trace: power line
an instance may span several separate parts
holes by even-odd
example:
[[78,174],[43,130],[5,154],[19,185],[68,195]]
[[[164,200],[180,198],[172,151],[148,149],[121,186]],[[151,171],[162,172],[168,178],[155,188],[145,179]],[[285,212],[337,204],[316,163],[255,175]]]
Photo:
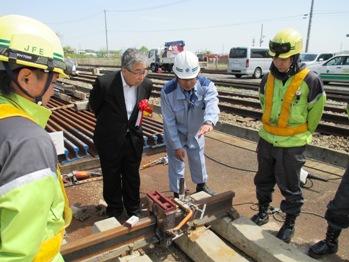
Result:
[[349,13],[349,11],[321,11],[317,10],[319,11],[314,12],[314,14],[322,14],[320,15],[325,14],[325,15],[327,14],[331,14],[329,15],[336,14],[345,14]]
[[[140,30],[108,30],[106,23],[106,12],[112,12],[114,11],[103,10],[105,17],[104,16],[105,28],[105,33],[107,49],[108,51],[108,32],[112,31],[114,32],[137,33],[165,32],[186,31],[194,31],[212,29],[220,28],[237,26],[244,25],[277,21],[281,20],[288,19],[303,17],[305,15],[303,14],[282,17],[268,18],[237,23],[224,24],[210,25],[208,26],[194,27],[174,28],[166,29]],[[75,23],[91,19],[93,17],[101,16],[102,12],[100,10],[98,13],[94,13],[89,15],[74,19],[57,22],[52,22],[48,24],[68,24]],[[151,9],[162,8],[184,2],[184,0],[180,0],[182,1],[178,1],[166,4],[144,8],[124,10],[113,10],[116,11],[136,11],[147,10]],[[318,11],[313,14],[322,15],[347,14],[349,11]],[[80,34],[80,36],[89,35],[94,38],[98,34],[103,33],[99,31],[94,33],[90,32],[84,34]],[[75,32],[73,36],[77,36]]]
[[200,30],[213,29],[226,27],[230,27],[242,25],[253,24],[257,23],[266,22],[278,21],[281,19],[288,19],[292,18],[301,17],[303,16],[303,14],[301,15],[296,15],[284,17],[272,18],[268,19],[268,18],[243,22],[232,23],[226,24],[220,24],[208,26],[198,27],[193,27],[173,28],[163,29],[143,30],[112,30],[115,32],[133,32],[131,33],[138,32],[159,32],[180,31],[193,31]]
[[[304,16],[304,14],[300,14],[298,15],[287,16],[283,17],[267,18],[257,20],[253,20],[244,22],[231,23],[227,24],[221,24],[205,26],[195,27],[170,28],[164,29],[152,29],[146,30],[142,29],[138,30],[131,30],[127,29],[123,30],[109,30],[115,32],[137,33],[147,33],[166,32],[187,31],[196,31],[203,30],[220,28],[229,27],[252,24],[263,23],[278,21],[288,19],[296,18],[300,18]],[[343,13],[343,14],[347,12],[337,12],[337,14]],[[328,13],[319,13],[320,15],[325,14],[330,14]],[[336,12],[332,12],[331,14],[336,14]],[[318,14],[315,11],[314,14]]]
[[94,13],[86,16],[74,19],[62,21],[56,22],[49,22],[46,24],[57,25],[62,24],[66,24],[75,23],[87,20],[89,20],[93,17],[96,17],[102,14],[101,12],[97,12],[99,13]]
[[179,4],[183,2],[188,2],[188,0],[179,0],[181,1],[177,1],[170,3],[164,4],[152,6],[140,8],[131,9],[127,9],[109,10],[106,11],[110,12],[116,12],[120,13],[125,12],[136,12],[150,10],[158,9]]
[[[188,29],[197,30],[223,27],[227,27],[241,25],[257,23],[264,22],[268,22],[277,21],[281,19],[286,19],[303,17],[304,15],[305,14],[300,14],[298,15],[297,15],[267,19],[254,20],[240,23],[222,24],[215,25],[211,26],[200,27],[184,28],[184,29]],[[54,25],[74,23],[76,23],[91,19],[92,17],[96,17],[102,15],[103,9],[102,13],[100,10],[98,13],[93,13],[89,15],[78,18],[67,20],[52,22],[47,22],[47,24]],[[348,14],[349,12],[349,11],[340,11],[322,12],[316,11],[318,12],[313,12],[313,14],[320,15],[329,15]],[[160,8],[165,7],[165,5],[161,5],[163,6],[145,8],[142,10],[148,10],[154,8]],[[106,12],[119,12],[118,10],[106,10]],[[146,31],[142,30],[139,31],[142,32],[155,32],[155,30]],[[175,31],[183,30],[183,29],[169,29]],[[177,2],[170,4],[174,5],[176,3],[183,2],[185,1],[177,1]],[[134,9],[134,11],[138,10],[140,11],[143,9]],[[168,30],[162,30],[158,32],[166,31]],[[167,6],[171,5],[167,4]],[[121,12],[122,10],[119,11]]]

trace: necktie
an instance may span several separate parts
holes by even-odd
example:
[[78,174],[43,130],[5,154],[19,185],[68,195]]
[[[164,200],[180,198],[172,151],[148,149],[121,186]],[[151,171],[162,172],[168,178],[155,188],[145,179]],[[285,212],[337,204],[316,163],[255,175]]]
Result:
[[191,91],[184,91],[184,94],[186,99],[188,103],[188,108],[189,110],[194,107],[195,101],[196,96],[193,90],[189,90]]

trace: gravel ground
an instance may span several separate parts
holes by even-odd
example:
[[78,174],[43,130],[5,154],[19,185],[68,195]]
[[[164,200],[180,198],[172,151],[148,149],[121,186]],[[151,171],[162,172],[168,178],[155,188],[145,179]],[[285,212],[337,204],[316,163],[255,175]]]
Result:
[[[341,137],[330,135],[326,135],[315,133],[313,137],[312,145],[314,145],[332,149],[339,151],[343,151],[349,153],[349,137]],[[225,123],[236,125],[238,126],[251,128],[257,130],[261,127],[261,122],[251,118],[242,117],[237,115],[225,113],[226,112],[220,112],[220,122]],[[150,101],[153,105],[160,106],[160,98],[151,98]],[[340,102],[335,104],[341,104]]]
[[[341,137],[330,135],[325,135],[317,133],[313,134],[313,139],[312,144],[314,145],[332,149],[339,151],[343,151],[349,153],[349,141],[348,137]],[[222,112],[220,115],[220,121],[224,123],[234,124],[239,126],[252,128],[257,130],[261,127],[261,122],[249,118],[245,118],[240,116],[229,114]]]

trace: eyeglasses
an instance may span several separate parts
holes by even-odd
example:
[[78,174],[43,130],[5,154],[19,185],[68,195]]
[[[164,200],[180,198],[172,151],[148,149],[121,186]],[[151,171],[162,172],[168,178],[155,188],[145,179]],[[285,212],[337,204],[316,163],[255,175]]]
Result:
[[148,71],[149,70],[139,71],[133,71],[127,68],[126,69],[126,70],[133,74],[137,76],[143,76],[147,75]]
[[294,49],[289,42],[287,43],[279,43],[271,41],[269,43],[269,47],[270,51],[277,54],[277,55],[286,53],[293,49]]

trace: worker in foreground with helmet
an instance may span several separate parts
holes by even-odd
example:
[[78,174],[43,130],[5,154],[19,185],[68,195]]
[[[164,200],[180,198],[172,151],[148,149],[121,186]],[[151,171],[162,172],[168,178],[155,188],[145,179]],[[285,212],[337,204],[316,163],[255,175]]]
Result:
[[208,178],[205,164],[204,149],[205,140],[204,135],[213,130],[213,126],[217,123],[219,115],[217,92],[215,84],[205,77],[199,76],[200,68],[197,56],[189,51],[183,51],[175,57],[173,68],[176,78],[166,83],[161,92],[161,109],[163,117],[166,147],[167,147],[169,171],[170,189],[174,194],[175,198],[179,196],[179,180],[184,177],[185,162],[184,161],[187,155],[191,174],[192,180],[196,185],[196,192],[204,191],[210,194],[214,194],[206,184]]
[[259,212],[250,219],[258,225],[262,225],[267,223],[269,219],[268,214],[269,205],[272,200],[272,194],[276,183],[285,199],[281,201],[280,209],[287,215],[285,221],[276,236],[288,244],[295,232],[295,222],[303,204],[303,196],[300,185],[300,171],[305,162],[304,152],[306,144],[310,143],[312,139],[312,133],[316,130],[322,115],[326,98],[322,82],[315,73],[311,72],[299,62],[299,55],[302,50],[303,43],[301,35],[293,29],[285,29],[276,34],[269,44],[269,53],[273,58],[269,73],[263,77],[260,86],[259,95],[263,113],[262,120],[263,124],[259,132],[260,139],[257,146],[258,170],[254,179],[259,208]]
[[[342,229],[349,227],[349,165],[348,165],[335,195],[334,199],[328,203],[327,210],[325,214],[325,218],[327,221],[328,225],[325,239],[318,242],[311,246],[308,252],[309,255],[314,258],[320,258],[325,255],[337,253],[338,249],[338,239],[341,233]],[[347,105],[347,113],[349,117],[349,102]]]
[[57,166],[57,157],[54,145],[44,128],[51,112],[47,109],[41,106],[46,104],[54,92],[53,87],[59,75],[65,76],[64,72],[65,66],[62,46],[56,34],[48,27],[40,22],[25,16],[9,15],[0,17],[0,215],[0,236],[1,241],[0,250],[0,261],[64,261],[59,252],[65,228],[71,220],[71,214],[60,175]]

